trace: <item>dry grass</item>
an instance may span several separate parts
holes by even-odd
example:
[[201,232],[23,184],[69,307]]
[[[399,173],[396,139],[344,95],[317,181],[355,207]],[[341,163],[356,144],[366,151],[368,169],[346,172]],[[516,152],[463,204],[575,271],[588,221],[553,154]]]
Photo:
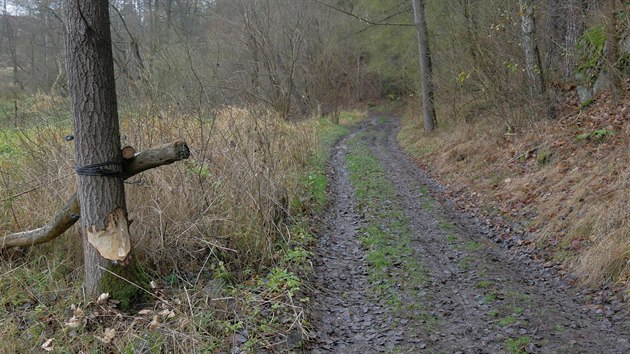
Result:
[[607,95],[603,95],[591,106],[582,111],[572,99],[562,113],[563,117],[553,122],[541,121],[509,125],[497,118],[479,119],[469,124],[460,119],[449,122],[450,128],[442,129],[432,136],[425,136],[419,124],[408,117],[417,116],[416,112],[409,112],[399,140],[406,148],[450,187],[450,193],[468,207],[522,221],[536,237],[533,241],[538,246],[552,251],[554,258],[569,267],[587,283],[598,284],[610,280],[626,281],[630,272],[630,223],[628,176],[630,172],[630,99],[626,99],[615,106]]
[[593,224],[592,237],[593,245],[580,257],[577,269],[579,275],[591,283],[596,283],[605,280],[619,280],[627,283],[630,276],[630,166],[630,161],[626,161],[626,171],[618,176],[618,180],[613,182],[614,186],[618,188],[619,197],[611,199],[610,204],[604,205],[602,209],[596,211],[592,214],[597,214]]
[[[0,311],[1,352],[28,352],[37,350],[50,339],[55,351],[82,352],[210,352],[237,347],[243,350],[292,348],[306,335],[302,275],[310,268],[308,246],[314,241],[308,230],[291,209],[295,206],[303,210],[308,191],[304,184],[320,153],[317,133],[334,127],[322,120],[296,124],[284,122],[267,110],[227,108],[198,115],[183,114],[174,108],[147,114],[135,112],[122,115],[123,143],[134,146],[138,150],[176,140],[187,140],[192,152],[192,159],[143,173],[127,182],[127,197],[133,241],[137,257],[156,287],[148,290],[153,300],[143,305],[143,311],[120,313],[112,300],[97,305],[84,299],[79,285],[82,280],[82,255],[77,229],[72,229],[50,243],[24,249],[13,249],[0,252],[0,291],[3,295]],[[71,132],[69,120],[55,119],[55,124],[47,124],[46,118],[51,100],[39,97],[31,104],[38,124],[0,131],[5,136],[0,145],[0,200],[0,234],[42,226],[60,208],[74,191],[74,144],[63,139]],[[71,326],[74,317],[80,323],[76,329]],[[115,336],[107,341],[106,332]]]
[[[227,108],[203,118],[181,115],[174,111],[164,112],[158,117],[123,118],[122,131],[125,143],[134,146],[139,151],[151,146],[175,140],[186,140],[192,149],[191,160],[147,172],[128,182],[127,198],[136,249],[153,262],[171,266],[206,258],[209,251],[222,251],[238,269],[266,264],[275,244],[282,215],[287,213],[288,201],[298,181],[299,169],[307,166],[316,146],[312,131],[282,121],[269,112],[255,112],[234,108]],[[2,233],[37,227],[46,222],[74,191],[74,145],[64,140],[64,136],[72,132],[66,127],[36,127],[13,131],[7,142],[13,153],[1,160],[3,189],[1,197],[4,201]],[[180,250],[189,250],[190,254],[182,254]],[[68,242],[67,237],[60,242]]]
[[128,189],[130,217],[136,220],[131,228],[139,246],[150,251],[154,261],[181,264],[180,260],[203,262],[210,252],[220,253],[233,270],[251,268],[255,270],[268,263],[281,230],[279,223],[287,210],[292,191],[296,190],[300,169],[307,165],[316,143],[308,130],[283,122],[269,112],[255,112],[234,108],[226,108],[216,113],[214,120],[203,121],[195,117],[178,117],[171,114],[150,120],[138,119],[127,121],[123,130],[126,134],[128,143],[141,149],[164,141],[180,139],[188,141],[192,151],[191,159],[181,164],[149,172],[132,181]]

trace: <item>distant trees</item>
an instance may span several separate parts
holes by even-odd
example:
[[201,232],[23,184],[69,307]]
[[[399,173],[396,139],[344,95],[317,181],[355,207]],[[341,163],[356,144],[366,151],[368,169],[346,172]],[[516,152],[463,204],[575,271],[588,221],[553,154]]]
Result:
[[13,69],[12,76],[14,89],[21,91],[31,91],[56,89],[61,82],[60,77],[63,72],[63,27],[60,17],[61,2],[57,0],[31,0],[13,1],[3,0],[3,13],[0,28],[0,68],[7,64],[11,65]]
[[[318,105],[324,113],[337,111],[340,107],[375,98],[397,100],[421,91],[428,93],[424,105],[427,130],[435,123],[435,103],[455,117],[467,110],[490,105],[509,121],[518,121],[530,115],[521,108],[535,106],[549,82],[575,82],[580,62],[578,45],[586,30],[608,22],[608,38],[622,28],[605,19],[616,20],[610,13],[619,11],[619,0],[594,1],[580,0],[545,1],[459,0],[455,1],[397,0],[386,1],[370,0],[227,0],[201,1],[111,0],[110,20],[117,87],[132,102],[141,102],[157,113],[161,106],[177,106],[182,110],[198,113],[220,104],[255,104],[267,106],[289,120],[316,112]],[[12,11],[2,15],[0,38],[0,81],[18,91],[54,90],[64,94],[61,0],[2,0]],[[615,46],[607,46],[609,55]]]
[[309,3],[304,1],[283,1],[279,0],[262,2],[256,1],[239,0],[233,2],[241,18],[241,32],[250,58],[246,61],[251,85],[250,91],[254,97],[263,96],[282,117],[287,118],[294,112],[301,116],[307,112],[307,106],[304,83],[300,82],[304,77],[303,65],[305,65],[306,35],[310,33],[308,13],[310,9]]
[[[7,52],[10,56],[11,64],[13,68],[13,82],[15,86],[23,87],[19,79],[18,74],[18,68],[19,66],[17,56],[16,41],[16,37],[15,32],[11,23],[11,17],[8,12],[7,7],[7,0],[4,0],[3,5],[2,28],[2,40],[6,41],[6,45],[3,46],[8,49]],[[1,44],[0,48],[3,47]]]

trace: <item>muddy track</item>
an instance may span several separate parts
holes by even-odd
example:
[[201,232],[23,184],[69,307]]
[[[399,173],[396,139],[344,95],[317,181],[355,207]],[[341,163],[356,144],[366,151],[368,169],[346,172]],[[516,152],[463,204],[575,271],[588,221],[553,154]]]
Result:
[[[335,145],[330,163],[330,206],[324,216],[324,225],[317,248],[313,298],[313,341],[307,351],[315,353],[374,353],[383,352],[434,353],[630,353],[626,316],[620,303],[605,304],[595,307],[586,305],[588,299],[578,293],[549,270],[491,242],[492,234],[475,217],[452,210],[431,195],[440,187],[424,175],[400,150],[396,141],[398,119],[372,115],[348,136]],[[414,311],[389,305],[387,299],[373,291],[376,281],[370,277],[370,266],[366,258],[367,251],[360,239],[366,224],[364,213],[357,205],[354,188],[350,180],[347,163],[348,145],[355,139],[362,139],[386,172],[387,178],[395,188],[395,197],[379,207],[395,205],[403,209],[408,222],[409,238],[414,257],[425,269],[426,279],[421,285],[412,287],[401,285],[396,290],[405,302],[417,304]],[[406,284],[403,279],[396,284]]]

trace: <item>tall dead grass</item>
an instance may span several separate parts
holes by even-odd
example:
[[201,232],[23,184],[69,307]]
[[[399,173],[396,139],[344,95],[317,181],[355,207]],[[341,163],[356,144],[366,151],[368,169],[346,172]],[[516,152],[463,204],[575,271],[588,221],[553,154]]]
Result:
[[591,217],[593,221],[591,236],[592,246],[579,259],[577,265],[577,273],[588,282],[596,284],[603,281],[618,280],[627,283],[630,278],[630,159],[625,159],[625,171],[619,174],[610,182],[616,195],[612,197],[606,197],[592,213]]
[[298,181],[299,168],[307,164],[315,145],[306,128],[287,123],[268,111],[259,111],[231,107],[215,112],[213,119],[205,120],[172,114],[149,121],[129,120],[124,128],[130,144],[139,146],[139,150],[164,140],[183,139],[190,143],[192,154],[191,159],[181,164],[150,171],[130,184],[128,191],[130,217],[137,220],[132,226],[132,232],[137,239],[136,243],[140,249],[148,250],[153,261],[184,265],[188,262],[206,262],[211,255],[220,258],[234,270],[257,269],[268,262],[273,255],[289,205]]
[[[140,257],[155,266],[158,271],[167,272],[173,269],[200,272],[212,260],[222,260],[237,274],[243,270],[255,271],[270,262],[284,227],[283,220],[288,214],[289,201],[296,190],[299,170],[308,164],[316,145],[312,133],[307,126],[288,123],[266,110],[227,107],[202,116],[179,113],[176,108],[161,111],[155,115],[121,115],[123,144],[134,146],[137,151],[156,145],[176,140],[186,140],[193,154],[189,160],[143,173],[127,182],[127,198],[133,242]],[[69,124],[13,129],[3,144],[10,146],[10,152],[0,157],[1,198],[4,202],[0,215],[0,233],[6,233],[37,227],[47,222],[75,191],[74,164],[74,144],[63,139],[72,132]],[[74,261],[80,264],[80,246],[76,230],[69,230],[66,234],[53,242],[74,255]]]
[[[154,110],[137,106],[134,112],[121,114],[122,142],[141,151],[149,147],[177,140],[185,140],[191,148],[191,159],[145,172],[125,182],[135,255],[157,287],[148,290],[158,297],[140,312],[120,317],[114,303],[96,307],[81,296],[82,254],[80,238],[75,227],[47,244],[2,251],[0,259],[0,318],[0,334],[5,339],[0,351],[29,352],[38,350],[52,339],[56,350],[64,352],[131,352],[162,351],[182,353],[227,351],[244,346],[276,351],[286,343],[287,336],[305,336],[303,294],[298,294],[302,281],[296,274],[309,268],[309,253],[305,248],[312,238],[303,220],[293,223],[291,207],[302,208],[307,193],[305,181],[321,154],[316,132],[333,129],[332,124],[323,128],[317,119],[297,124],[284,121],[265,109],[227,107],[211,112],[194,114],[173,108]],[[64,138],[72,133],[70,121],[53,118],[54,124],[48,124],[44,110],[28,128],[7,128],[0,131],[6,138],[0,141],[0,221],[0,234],[38,227],[46,223],[75,191],[74,162],[74,144]],[[90,324],[75,331],[67,323],[79,315],[90,318]],[[108,330],[117,334],[108,344],[100,340]]]

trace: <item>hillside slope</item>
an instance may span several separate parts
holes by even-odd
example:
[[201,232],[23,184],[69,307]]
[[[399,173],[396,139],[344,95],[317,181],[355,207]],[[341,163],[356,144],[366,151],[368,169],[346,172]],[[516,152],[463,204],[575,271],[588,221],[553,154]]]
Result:
[[630,249],[630,101],[627,97],[615,105],[607,93],[602,94],[587,107],[579,107],[576,92],[568,91],[566,105],[561,109],[558,120],[530,122],[519,127],[510,127],[504,122],[489,120],[474,124],[459,121],[427,137],[412,113],[408,114],[398,140],[417,162],[446,185],[449,194],[456,199],[461,207],[483,213],[486,217],[503,220],[504,241],[510,246],[520,246],[544,259],[548,266],[558,266],[561,270],[574,272],[581,281],[595,286],[612,280],[617,289],[628,289]]

